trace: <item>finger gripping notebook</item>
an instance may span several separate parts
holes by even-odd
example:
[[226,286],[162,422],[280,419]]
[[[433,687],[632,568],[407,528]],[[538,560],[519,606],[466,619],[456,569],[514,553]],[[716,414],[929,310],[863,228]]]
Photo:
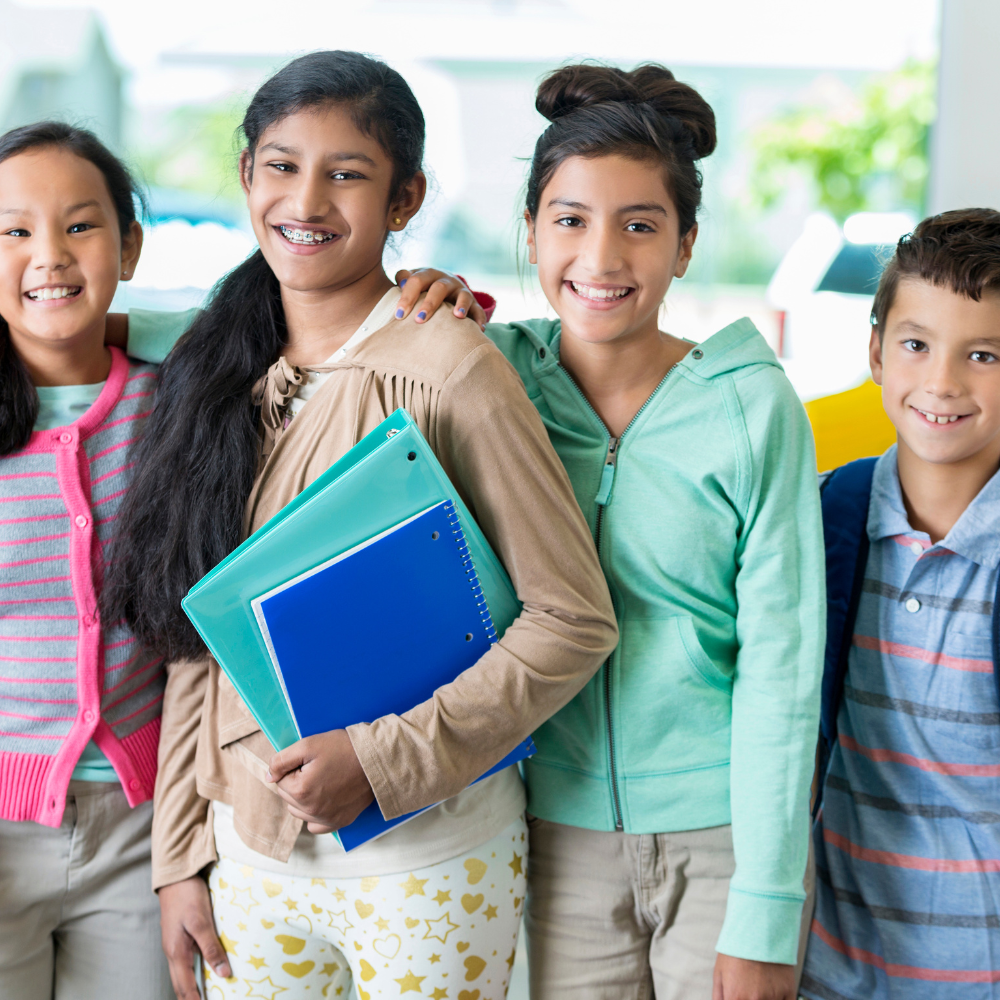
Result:
[[303,737],[373,720],[385,714],[401,714],[432,696],[436,688],[453,680],[485,654],[497,636],[453,502],[445,501],[429,508],[251,601],[299,732]]

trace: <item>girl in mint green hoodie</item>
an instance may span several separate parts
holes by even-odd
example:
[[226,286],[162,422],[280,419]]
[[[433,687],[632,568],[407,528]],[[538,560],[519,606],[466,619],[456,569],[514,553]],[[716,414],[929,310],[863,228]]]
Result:
[[[486,331],[518,370],[568,471],[595,538],[616,607],[621,643],[594,680],[535,734],[539,753],[526,763],[531,833],[527,924],[533,998],[712,998],[716,1000],[792,1000],[807,856],[809,786],[813,770],[825,621],[822,532],[812,439],[805,414],[773,353],[748,319],[741,319],[697,346],[658,330],[659,308],[673,278],[685,274],[695,242],[702,181],[694,163],[715,148],[714,114],[700,96],[659,66],[630,71],[577,65],[558,70],[541,84],[535,106],[552,123],[536,144],[527,190],[528,248],[542,288],[559,318],[488,326]],[[407,303],[442,274],[422,270],[407,281]]]
[[[552,123],[536,143],[525,207],[530,259],[558,318],[488,326],[486,330],[520,374],[565,465],[592,529],[616,607],[622,642],[595,678],[535,734],[538,752],[526,765],[531,833],[527,922],[533,1000],[645,997],[726,1000],[793,1000],[808,834],[808,798],[817,730],[825,611],[821,522],[812,439],[803,410],[770,348],[748,320],[741,319],[697,346],[658,330],[659,309],[673,278],[685,274],[695,242],[702,181],[694,163],[715,148],[714,114],[701,97],[660,66],[629,71],[578,65],[559,70],[542,82],[535,105]],[[429,315],[452,283],[442,272],[420,271],[407,281],[405,303],[441,279],[421,306]]]

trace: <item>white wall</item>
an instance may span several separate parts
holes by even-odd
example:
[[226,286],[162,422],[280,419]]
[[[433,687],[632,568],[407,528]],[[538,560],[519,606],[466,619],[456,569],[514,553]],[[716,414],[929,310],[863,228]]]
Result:
[[942,0],[942,33],[939,78],[939,108],[931,142],[931,170],[928,205],[930,212],[969,207],[987,207],[1000,209],[1000,19],[1000,4],[995,0]]

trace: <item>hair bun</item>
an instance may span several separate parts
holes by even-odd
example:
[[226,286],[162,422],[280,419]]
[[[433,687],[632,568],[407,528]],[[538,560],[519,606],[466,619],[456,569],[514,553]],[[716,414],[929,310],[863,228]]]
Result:
[[578,64],[560,68],[545,78],[539,86],[536,99],[536,110],[551,122],[580,109],[606,103],[648,104],[659,115],[679,120],[689,135],[696,160],[710,155],[716,147],[716,126],[714,112],[697,91],[676,79],[671,71],[657,64],[646,64],[629,71],[593,64]]

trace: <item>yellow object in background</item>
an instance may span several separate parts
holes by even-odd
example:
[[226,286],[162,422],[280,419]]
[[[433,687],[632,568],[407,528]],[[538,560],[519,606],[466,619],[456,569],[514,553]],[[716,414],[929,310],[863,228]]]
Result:
[[881,454],[896,441],[896,431],[883,409],[880,387],[870,379],[850,390],[810,401],[804,405],[815,437],[818,471],[828,471],[859,458]]

